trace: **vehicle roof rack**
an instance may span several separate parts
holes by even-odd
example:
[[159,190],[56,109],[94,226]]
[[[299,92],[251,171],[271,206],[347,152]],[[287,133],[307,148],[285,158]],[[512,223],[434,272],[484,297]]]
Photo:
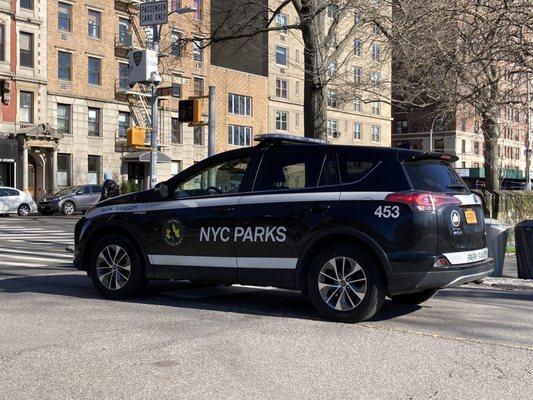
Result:
[[440,160],[448,162],[455,162],[459,160],[459,157],[455,155],[444,153],[436,153],[422,152],[424,153],[420,153],[408,158],[407,161],[412,161],[435,160]]
[[293,135],[272,133],[270,134],[263,134],[255,136],[254,140],[260,142],[260,144],[278,142],[294,143],[309,144],[330,144],[327,141],[319,139],[305,137]]

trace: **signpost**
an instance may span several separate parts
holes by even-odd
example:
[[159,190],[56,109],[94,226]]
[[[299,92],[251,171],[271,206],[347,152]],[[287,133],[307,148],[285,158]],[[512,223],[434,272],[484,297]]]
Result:
[[140,4],[140,26],[146,26],[163,25],[168,23],[168,1],[164,0],[165,1],[156,1]]

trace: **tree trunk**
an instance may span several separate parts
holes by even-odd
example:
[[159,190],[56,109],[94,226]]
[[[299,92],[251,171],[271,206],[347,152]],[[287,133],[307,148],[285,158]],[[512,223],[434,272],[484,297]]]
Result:
[[[305,137],[327,140],[327,93],[325,85],[323,59],[324,55],[325,25],[324,12],[318,13],[316,11],[321,3],[316,0],[308,0],[302,2],[302,10],[301,17],[302,21],[301,32],[305,47],[304,54],[304,131]],[[314,14],[314,18],[306,18],[302,16],[308,16]]]
[[493,112],[482,112],[482,130],[484,134],[485,143],[484,146],[485,170],[485,179],[486,189],[491,191],[500,189],[500,171],[499,158],[497,155],[497,149],[499,134],[499,126],[497,122],[497,115]]

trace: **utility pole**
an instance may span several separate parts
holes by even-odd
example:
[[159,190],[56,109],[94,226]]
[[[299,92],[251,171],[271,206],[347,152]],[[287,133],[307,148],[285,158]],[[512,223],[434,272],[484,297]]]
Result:
[[[151,121],[152,123],[151,140],[150,169],[150,188],[153,189],[157,183],[158,134],[158,101],[157,86],[161,81],[161,76],[157,73],[153,73],[150,81],[151,85]],[[153,34],[152,49],[157,52],[159,51],[159,25],[152,25]],[[159,54],[158,56],[158,62],[159,60]]]
[[209,115],[208,128],[208,156],[210,157],[216,154],[216,87],[212,86],[209,86],[209,104],[208,111]]
[[531,120],[532,116],[531,107],[532,109],[531,95],[531,86],[530,75],[528,71],[526,74],[526,114],[527,118],[526,137],[526,154],[525,152],[526,162],[525,175],[526,183],[525,190],[530,191],[532,187],[531,184],[530,168],[531,162],[531,132],[533,124]]

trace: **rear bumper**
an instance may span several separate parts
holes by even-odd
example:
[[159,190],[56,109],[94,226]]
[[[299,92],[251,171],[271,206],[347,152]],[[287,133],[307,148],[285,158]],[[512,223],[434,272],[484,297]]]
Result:
[[492,259],[487,259],[481,262],[456,266],[452,268],[432,268],[425,271],[415,272],[395,272],[387,274],[388,287],[388,291],[390,295],[412,293],[428,289],[432,289],[452,287],[484,278],[491,274],[493,270],[492,263]]

